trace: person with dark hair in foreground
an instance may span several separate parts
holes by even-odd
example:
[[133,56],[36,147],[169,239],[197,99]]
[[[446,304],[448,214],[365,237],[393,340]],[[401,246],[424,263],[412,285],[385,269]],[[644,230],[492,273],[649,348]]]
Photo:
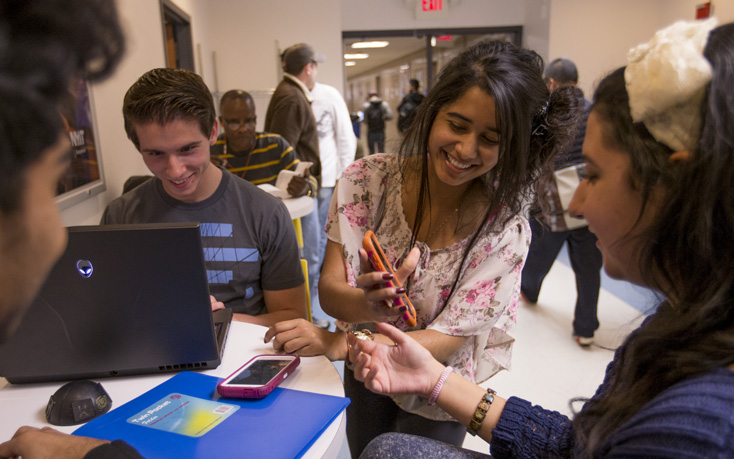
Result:
[[[569,207],[574,215],[585,218],[598,238],[607,274],[649,287],[663,294],[663,302],[616,352],[601,386],[573,420],[516,397],[505,399],[453,373],[410,337],[386,323],[377,327],[395,346],[349,338],[351,360],[356,361],[355,376],[374,392],[386,394],[416,394],[434,401],[458,421],[490,443],[490,453],[494,458],[569,457],[721,458],[734,456],[734,277],[734,249],[730,240],[734,230],[734,92],[734,22],[714,29],[715,19],[693,23],[681,22],[659,32],[653,40],[630,51],[629,64],[605,77],[596,91],[583,148],[587,172]],[[362,458],[439,457],[460,458],[487,456],[418,437],[390,434],[379,437],[366,448]]]
[[[57,106],[67,93],[70,83],[76,79],[100,80],[113,72],[125,49],[124,37],[118,19],[115,3],[111,0],[59,0],[9,1],[0,2],[0,98],[3,102],[0,106],[0,343],[11,336],[54,263],[63,252],[67,236],[55,199],[58,183],[68,167],[70,142]],[[26,459],[43,458],[140,458],[139,454],[124,441],[113,442],[64,434],[50,428],[39,429],[26,426],[18,429],[13,438],[0,444],[0,458],[22,457]]]

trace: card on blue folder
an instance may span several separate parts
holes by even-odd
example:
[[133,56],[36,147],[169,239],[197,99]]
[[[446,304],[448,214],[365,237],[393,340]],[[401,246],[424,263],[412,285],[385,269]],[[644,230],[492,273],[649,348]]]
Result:
[[192,457],[248,457],[299,458],[349,403],[347,398],[293,390],[278,387],[264,399],[232,399],[219,397],[215,387],[222,379],[193,372],[181,372],[148,392],[77,429],[73,434],[109,440],[122,439],[134,446],[147,459]]

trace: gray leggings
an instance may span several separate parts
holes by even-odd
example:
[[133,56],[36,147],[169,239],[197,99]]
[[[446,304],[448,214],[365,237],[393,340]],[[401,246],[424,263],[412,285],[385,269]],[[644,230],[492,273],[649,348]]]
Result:
[[437,440],[457,446],[462,446],[467,429],[456,421],[435,421],[404,411],[395,404],[390,397],[376,394],[365,388],[362,382],[356,380],[351,370],[345,368],[344,377],[345,394],[352,400],[347,409],[347,437],[352,458],[358,458],[369,442],[381,434],[389,432],[395,432],[411,434]]
[[360,459],[407,459],[430,458],[455,459],[486,459],[492,456],[461,448],[434,440],[406,434],[388,433],[379,436],[368,445],[363,452]]

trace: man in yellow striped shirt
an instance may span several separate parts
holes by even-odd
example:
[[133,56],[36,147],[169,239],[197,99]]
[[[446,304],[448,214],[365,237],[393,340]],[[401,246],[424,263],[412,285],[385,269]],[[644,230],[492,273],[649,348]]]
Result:
[[[211,148],[211,156],[213,163],[221,165],[231,172],[257,185],[265,183],[275,185],[278,174],[282,169],[295,170],[299,160],[294,149],[284,138],[277,134],[261,132],[256,132],[256,111],[254,101],[250,94],[242,90],[230,90],[223,95],[220,102],[220,122],[224,129],[224,133]],[[306,177],[295,176],[290,181],[287,192],[295,197],[301,196],[316,189],[316,180],[306,172]]]

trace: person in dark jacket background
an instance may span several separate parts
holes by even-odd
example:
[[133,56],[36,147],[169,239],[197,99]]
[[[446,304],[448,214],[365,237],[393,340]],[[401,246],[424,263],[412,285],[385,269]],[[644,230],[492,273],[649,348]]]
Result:
[[[599,327],[597,315],[598,301],[601,279],[602,255],[596,246],[597,238],[589,230],[588,225],[568,230],[563,224],[561,229],[552,224],[558,216],[550,214],[551,206],[546,201],[542,207],[547,213],[532,212],[529,219],[532,233],[532,238],[527,260],[522,272],[521,293],[524,300],[532,304],[537,303],[542,284],[564,244],[567,243],[569,256],[576,280],[577,297],[573,321],[574,338],[580,346],[588,346],[592,344],[595,330]],[[554,166],[555,170],[582,163],[582,146],[586,131],[586,125],[591,105],[577,86],[578,74],[576,66],[569,58],[557,58],[549,63],[544,73],[546,83],[551,91],[564,86],[574,87],[580,100],[580,105],[584,112],[579,122],[576,136],[569,150],[558,156]],[[547,196],[538,196],[538,200],[549,200]]]
[[425,97],[419,90],[420,84],[417,79],[411,79],[409,93],[403,98],[398,106],[398,122],[397,126],[400,133],[404,133],[415,117],[418,107],[423,101]]

